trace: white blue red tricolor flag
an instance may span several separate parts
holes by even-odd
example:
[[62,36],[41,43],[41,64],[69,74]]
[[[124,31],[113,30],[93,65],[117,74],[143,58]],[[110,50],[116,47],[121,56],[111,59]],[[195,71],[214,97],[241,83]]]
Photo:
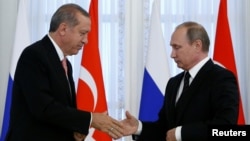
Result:
[[28,14],[29,4],[28,0],[20,0],[18,10],[16,24],[16,30],[14,44],[12,52],[11,64],[10,68],[10,72],[8,80],[8,86],[6,96],[4,114],[2,124],[2,128],[1,132],[0,141],[4,141],[9,125],[9,117],[11,101],[12,92],[12,88],[14,76],[15,71],[17,62],[21,53],[23,49],[31,43],[29,30],[28,21]]
[[158,119],[158,113],[163,104],[165,88],[169,78],[170,77],[169,68],[165,43],[163,35],[161,26],[160,9],[160,0],[154,0],[153,5],[151,16],[150,26],[149,41],[148,53],[147,54],[146,63],[144,71],[142,91],[140,107],[139,115],[139,119],[143,121],[153,121]]

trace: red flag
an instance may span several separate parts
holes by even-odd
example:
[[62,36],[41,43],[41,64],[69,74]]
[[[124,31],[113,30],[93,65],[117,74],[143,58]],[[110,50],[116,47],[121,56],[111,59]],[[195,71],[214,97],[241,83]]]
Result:
[[[220,63],[228,69],[232,71],[236,77],[238,82],[238,78],[237,71],[235,61],[233,48],[230,31],[228,20],[227,11],[227,0],[221,0],[220,3],[218,18],[217,23],[217,27],[215,41],[214,56],[214,60],[218,61]],[[243,111],[241,97],[240,95],[239,108],[239,113],[238,120],[238,124],[245,124],[244,112]]]
[[[98,0],[91,0],[89,12],[91,21],[91,30],[88,35],[88,44],[85,45],[83,50],[82,57],[80,75],[78,83],[77,94],[77,105],[78,109],[79,109],[91,112],[103,112],[107,111],[107,104],[106,100],[104,84],[103,79],[101,63],[98,44]],[[85,140],[94,140],[111,141],[112,139],[110,136],[103,132],[91,128],[88,135]]]

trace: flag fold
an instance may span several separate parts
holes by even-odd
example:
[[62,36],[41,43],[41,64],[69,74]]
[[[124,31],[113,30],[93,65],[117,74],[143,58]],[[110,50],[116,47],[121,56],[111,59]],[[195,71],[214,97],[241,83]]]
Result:
[[[80,75],[79,78],[77,92],[77,105],[78,109],[79,109],[91,112],[107,112],[107,104],[106,100],[104,84],[103,79],[101,63],[98,44],[99,46],[98,39],[98,0],[91,0],[89,11],[91,22],[91,30],[88,35],[88,44],[84,45],[82,56],[81,65]],[[111,141],[112,139],[110,136],[103,132],[90,128],[89,133],[86,138],[85,141],[101,141],[99,140],[106,141]]]
[[170,76],[169,72],[169,68],[165,43],[162,31],[161,25],[160,4],[160,0],[154,0],[152,10],[150,23],[149,44],[147,52],[146,62],[144,70],[143,82],[140,107],[139,115],[139,119],[143,121],[153,121],[158,119],[158,113],[163,103],[165,88],[168,80]]
[[[235,62],[235,58],[234,54],[232,41],[231,38],[230,29],[228,21],[227,10],[227,0],[221,0],[220,2],[218,16],[216,33],[215,38],[214,54],[213,59],[221,64],[225,67],[233,72],[236,77],[238,83],[238,78],[236,66]],[[241,99],[241,97],[239,94],[240,99],[239,104],[239,109],[238,124],[245,124],[244,112],[243,111]]]
[[8,79],[8,83],[6,97],[5,104],[4,115],[2,125],[2,129],[0,139],[0,141],[4,141],[4,139],[7,133],[9,125],[10,111],[11,100],[12,94],[12,88],[14,79],[14,75],[16,67],[17,62],[21,53],[23,49],[31,43],[30,35],[29,30],[28,18],[29,8],[29,1],[27,0],[20,0],[19,3],[18,7],[15,33],[13,49],[12,50],[12,55],[10,67],[10,71]]

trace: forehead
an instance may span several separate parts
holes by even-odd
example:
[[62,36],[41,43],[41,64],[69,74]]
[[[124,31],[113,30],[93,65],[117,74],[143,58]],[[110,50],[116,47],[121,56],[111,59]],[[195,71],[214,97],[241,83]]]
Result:
[[177,44],[188,40],[187,39],[186,33],[187,29],[184,27],[180,27],[176,29],[173,33],[171,37],[170,45],[171,44],[172,45],[173,44]]
[[80,13],[77,13],[76,15],[79,22],[79,24],[77,26],[82,29],[87,30],[88,30],[89,32],[90,28],[91,23],[90,18],[85,16]]

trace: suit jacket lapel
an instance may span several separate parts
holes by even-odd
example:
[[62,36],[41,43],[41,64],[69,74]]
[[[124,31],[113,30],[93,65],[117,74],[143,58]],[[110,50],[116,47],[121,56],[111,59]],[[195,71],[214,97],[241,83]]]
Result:
[[70,85],[71,91],[71,100],[73,103],[73,105],[76,105],[76,97],[75,86],[72,74],[73,69],[72,71],[72,66],[70,62],[67,60],[68,72],[68,80]]
[[209,60],[199,71],[195,77],[190,85],[189,89],[184,93],[178,101],[176,105],[176,112],[178,113],[176,119],[177,123],[179,123],[180,122],[182,117],[183,117],[183,114],[188,114],[186,113],[185,112],[186,107],[187,108],[189,103],[190,103],[192,99],[195,95],[200,94],[201,93],[198,93],[201,84],[208,79],[209,79],[209,71],[213,64],[212,60]]
[[171,79],[170,80],[168,84],[170,85],[168,86],[167,87],[166,93],[167,92],[165,95],[165,99],[166,103],[164,104],[166,104],[167,114],[166,116],[168,117],[169,121],[168,123],[170,128],[176,127],[176,98],[180,83],[181,83],[182,78],[184,74],[185,73],[182,73],[178,75]]
[[[41,40],[46,48],[49,60],[50,60],[50,62],[57,73],[58,75],[58,79],[63,80],[59,82],[62,83],[63,87],[62,89],[65,88],[65,90],[67,93],[68,99],[69,97],[69,101],[72,105],[76,105],[72,103],[72,99],[71,94],[69,87],[69,83],[70,81],[70,87],[72,91],[72,95],[75,94],[75,89],[72,87],[74,87],[72,75],[72,68],[68,61],[67,60],[67,64],[69,71],[68,69],[69,82],[68,81],[67,77],[66,77],[64,69],[61,63],[61,61],[55,49],[55,48],[47,35]],[[66,89],[67,88],[69,89]]]

